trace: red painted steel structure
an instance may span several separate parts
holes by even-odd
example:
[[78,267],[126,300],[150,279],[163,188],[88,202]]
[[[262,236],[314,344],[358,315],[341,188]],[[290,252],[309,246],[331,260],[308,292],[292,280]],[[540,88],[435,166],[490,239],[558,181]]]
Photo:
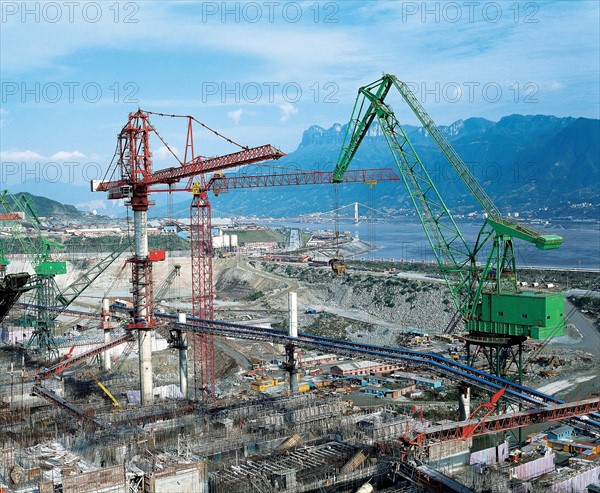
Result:
[[431,427],[409,440],[409,443],[420,447],[425,446],[435,441],[464,440],[474,436],[503,431],[522,427],[537,423],[541,423],[562,420],[586,415],[600,411],[600,399],[596,398],[571,403],[557,404],[552,407],[508,413],[491,417],[487,416],[481,420],[470,420]]
[[35,375],[34,380],[39,381],[49,378],[63,371],[67,368],[75,364],[102,353],[112,348],[131,340],[131,334],[127,334],[110,341],[109,343],[103,344],[93,349],[64,360],[40,371]]
[[[179,167],[174,167],[158,171],[153,174],[142,174],[138,183],[147,187],[160,184],[172,184],[186,178],[232,168],[243,165],[256,163],[285,156],[283,152],[270,145],[266,145],[253,148],[245,148],[244,150],[222,156],[210,158],[195,158],[192,163],[184,163]],[[124,186],[130,185],[132,183],[125,178],[125,179],[104,182],[97,187],[95,191],[107,191]],[[189,186],[183,190],[191,190],[191,182]]]
[[0,221],[8,221],[21,220],[23,216],[19,213],[2,213],[4,214],[0,214]]
[[500,399],[505,392],[506,388],[502,388],[493,395],[489,402],[485,402],[479,405],[468,418],[473,421],[478,413],[482,408],[488,410],[478,423],[473,424],[466,426],[463,430],[463,439],[466,439],[472,437],[474,432],[479,426],[482,423],[496,410],[497,404]]
[[[192,252],[191,256],[192,264],[192,313],[194,317],[210,320],[214,319],[214,308],[213,303],[214,297],[212,277],[212,236],[211,209],[207,193],[203,191],[194,194],[190,209],[190,236]],[[194,388],[196,393],[201,392],[202,397],[214,400],[216,396],[216,380],[214,334],[195,332],[192,337],[192,342],[194,361]]]
[[[284,153],[270,145],[251,148],[241,146],[210,129],[213,133],[240,147],[241,151],[221,156],[209,158],[195,155],[192,125],[194,121],[207,128],[191,116],[187,116],[188,128],[183,162],[177,157],[150,123],[150,112],[139,110],[129,116],[129,120],[119,134],[117,150],[119,179],[92,184],[94,191],[109,191],[109,199],[128,199],[128,204],[134,211],[134,223],[136,242],[136,254],[130,261],[132,268],[133,311],[129,329],[148,330],[155,326],[152,274],[152,261],[143,247],[146,242],[146,214],[150,204],[148,197],[152,186],[167,184],[174,191],[172,185],[188,177],[190,187],[194,176],[200,176],[200,185],[204,184],[203,174],[282,157]],[[190,208],[191,251],[192,265],[192,303],[194,316],[212,319],[213,311],[211,210],[206,191],[199,187],[195,192]],[[201,389],[203,398],[209,396],[216,397],[216,385],[214,355],[214,340],[212,335],[201,334],[193,336],[193,346],[195,377],[195,392]],[[150,132],[154,132],[181,165],[153,172],[149,142]],[[140,364],[142,365],[142,354],[140,350]]]

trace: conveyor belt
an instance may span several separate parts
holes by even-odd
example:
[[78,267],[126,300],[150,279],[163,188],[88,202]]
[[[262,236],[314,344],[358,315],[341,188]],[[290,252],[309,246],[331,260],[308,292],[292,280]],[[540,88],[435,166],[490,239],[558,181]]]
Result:
[[[406,349],[372,345],[339,340],[300,332],[297,338],[290,337],[286,331],[225,322],[207,320],[189,317],[187,324],[178,323],[176,315],[154,313],[157,319],[168,321],[172,326],[179,326],[182,330],[191,331],[209,332],[215,335],[236,337],[244,339],[267,340],[282,344],[291,343],[306,347],[311,347],[331,352],[371,358],[383,361],[405,361],[429,367],[433,371],[441,375],[463,381],[495,393],[502,388],[506,389],[504,397],[531,407],[552,406],[565,403],[565,401],[511,381],[445,358],[435,353],[423,353]],[[587,419],[587,424],[600,428],[600,413],[591,413],[592,419]],[[61,310],[66,314],[93,316],[100,316],[92,312],[69,310]],[[35,306],[20,303],[24,306]]]

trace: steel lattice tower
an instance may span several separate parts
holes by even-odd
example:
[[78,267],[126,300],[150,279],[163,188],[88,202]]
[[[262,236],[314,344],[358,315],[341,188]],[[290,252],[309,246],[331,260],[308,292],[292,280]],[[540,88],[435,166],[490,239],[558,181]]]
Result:
[[[212,232],[211,209],[207,193],[196,188],[190,207],[190,232],[192,271],[192,316],[207,320],[213,320],[214,309],[213,304],[212,261]],[[216,383],[214,337],[212,334],[202,334],[195,332],[192,338],[194,373],[194,396],[207,400],[216,398]]]

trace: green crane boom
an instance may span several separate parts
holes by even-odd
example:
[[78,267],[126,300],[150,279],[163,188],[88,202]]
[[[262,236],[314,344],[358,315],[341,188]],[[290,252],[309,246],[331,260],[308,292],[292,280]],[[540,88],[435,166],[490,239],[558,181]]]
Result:
[[63,249],[65,245],[44,237],[40,228],[41,222],[30,200],[26,195],[16,196],[12,194],[7,190],[3,190],[0,194],[0,204],[7,213],[19,213],[29,222],[35,231],[35,235],[25,235],[21,230],[18,221],[15,221],[12,231],[13,235],[19,242],[24,252],[29,259],[36,274],[41,275],[58,275],[66,273],[66,262],[62,261],[51,261],[51,254],[53,249]]
[[162,282],[157,285],[155,292],[155,300],[159,301],[163,300],[167,296],[168,292],[176,277],[180,276],[181,265],[175,264],[172,269],[167,276]]
[[[378,120],[404,183],[423,227],[456,306],[465,321],[467,331],[475,335],[544,338],[549,334],[559,335],[564,333],[564,298],[560,295],[518,291],[513,237],[530,242],[540,249],[558,248],[562,243],[562,238],[555,235],[544,235],[504,218],[442,133],[420,104],[407,85],[392,75],[386,74],[381,79],[360,89],[333,176],[333,182],[341,182],[343,177],[373,121]],[[390,106],[384,102],[392,87],[397,90],[428,132],[485,212],[486,218],[473,248],[469,246],[460,232],[448,208]],[[477,257],[485,252],[486,264],[478,264]]]
[[58,351],[51,331],[55,320],[61,314],[56,308],[65,309],[113,263],[130,245],[130,241],[123,241],[116,249],[85,272],[63,290],[59,289],[55,279],[55,275],[66,274],[66,261],[53,261],[50,256],[54,248],[63,249],[64,245],[44,237],[40,228],[41,222],[30,199],[25,195],[16,196],[5,190],[0,193],[0,203],[7,214],[18,213],[22,219],[26,219],[35,230],[36,235],[26,235],[21,232],[17,224],[12,230],[32,264],[36,274],[30,284],[35,290],[35,306],[36,314],[27,314],[17,321],[18,325],[35,327],[34,333],[30,339],[27,347],[36,346],[43,351],[51,353]]
[[55,307],[66,308],[86,289],[125,251],[131,246],[131,242],[123,240],[116,248],[87,271],[83,273],[74,281],[68,286],[58,293],[55,299]]

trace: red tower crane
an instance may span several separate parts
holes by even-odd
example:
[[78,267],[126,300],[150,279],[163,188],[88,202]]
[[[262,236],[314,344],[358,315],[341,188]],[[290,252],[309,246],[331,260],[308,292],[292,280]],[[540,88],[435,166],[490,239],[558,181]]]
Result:
[[[200,175],[201,182],[189,181],[187,187],[175,189],[171,187],[170,191],[191,191],[194,195],[191,207],[190,235],[192,254],[192,275],[197,281],[192,284],[194,302],[199,309],[194,309],[195,316],[212,321],[214,313],[213,301],[214,297],[212,278],[212,255],[211,210],[207,192],[211,189],[215,195],[235,189],[283,186],[293,186],[323,184],[331,184],[333,172],[307,171],[303,172],[253,175],[244,175],[225,177],[222,172],[217,172],[206,182],[206,175]],[[215,364],[203,364],[208,361],[214,362],[214,336],[210,334],[201,334],[196,332],[193,336],[194,360],[196,387],[200,384],[202,388],[211,390],[210,395],[215,395],[216,390]],[[353,170],[344,176],[343,183],[375,183],[379,181],[400,181],[399,177],[392,168]]]
[[[150,122],[150,112],[139,109],[130,115],[126,124],[119,133],[114,163],[106,173],[111,179],[92,182],[92,191],[106,191],[109,199],[125,199],[127,205],[133,209],[134,219],[134,255],[130,260],[132,271],[133,310],[128,328],[138,331],[141,405],[149,405],[153,400],[150,330],[155,326],[153,303],[152,262],[164,259],[164,254],[149,252],[147,234],[147,212],[150,206],[149,195],[155,186],[164,185],[171,186],[183,179],[199,175],[202,184],[202,174],[283,157],[284,153],[270,145],[251,148],[242,146],[226,138],[190,116],[186,116],[188,127],[184,159],[180,161]],[[191,204],[193,316],[212,319],[212,277],[210,264],[212,260],[212,245],[209,202],[205,191],[198,190]],[[241,148],[238,152],[216,157],[195,156],[192,128],[193,121],[210,130],[216,135]],[[214,391],[214,343],[205,336],[200,336],[194,342],[194,360],[200,361],[203,388]],[[154,132],[179,162],[179,166],[156,171],[152,170],[152,155],[150,151],[150,132]],[[178,116],[157,114],[163,116]]]
[[[243,147],[209,128],[216,135],[241,148],[238,152],[208,159],[195,154],[192,124],[195,122],[206,128],[204,124],[189,116],[184,158],[180,160],[150,123],[149,115],[174,116],[139,110],[129,116],[128,122],[119,133],[115,166],[110,169],[111,177],[118,173],[119,178],[92,183],[92,191],[108,191],[109,199],[126,199],[134,212],[135,256],[129,261],[132,265],[133,303],[134,307],[129,328],[138,330],[140,350],[140,372],[142,405],[152,403],[152,390],[149,330],[156,326],[153,317],[152,262],[164,258],[156,252],[148,252],[146,231],[147,211],[151,204],[148,198],[149,192],[166,192],[185,191],[194,193],[190,208],[190,231],[192,278],[192,316],[211,321],[214,315],[213,303],[211,209],[208,193],[210,189],[217,195],[230,189],[281,186],[291,186],[332,183],[332,172],[313,171],[224,178],[222,170],[282,157],[284,153],[269,145],[252,148]],[[203,398],[215,399],[216,393],[214,335],[195,332],[192,337],[195,391],[201,390]],[[179,163],[179,166],[153,172],[149,141],[150,132],[155,133]],[[398,176],[392,169],[356,170],[346,173],[342,182],[400,181]],[[176,183],[188,177],[188,184],[177,187]]]

